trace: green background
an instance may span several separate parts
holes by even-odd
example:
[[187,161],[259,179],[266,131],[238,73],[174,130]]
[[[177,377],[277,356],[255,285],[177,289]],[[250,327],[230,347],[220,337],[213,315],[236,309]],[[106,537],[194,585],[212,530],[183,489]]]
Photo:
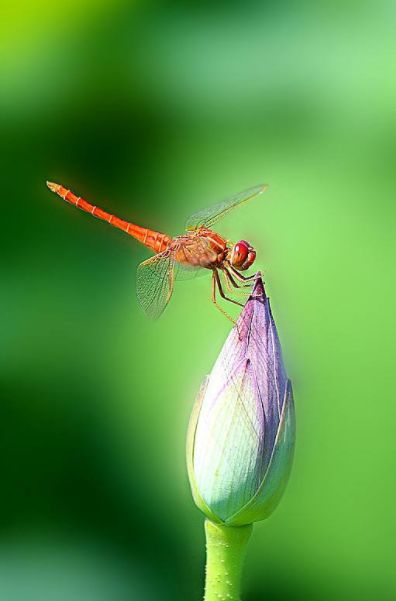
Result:
[[387,600],[395,598],[396,466],[394,359],[395,329],[394,306],[396,147],[395,7],[392,1],[296,2],[130,2],[103,0],[2,2],[0,24],[0,143],[2,207],[0,467],[0,598],[9,601],[201,600],[204,562],[203,518],[191,501],[184,460],[185,433],[192,404],[203,376],[209,372],[230,326],[211,305],[209,278],[180,282],[166,313],[154,324],[139,311],[135,298],[135,266],[150,254],[129,237],[61,202],[45,188],[45,179],[57,181],[118,216],[173,234],[180,233],[189,213],[264,180],[270,191],[222,221],[219,231],[233,238],[246,238],[256,246],[295,392],[298,432],[294,469],[285,497],[271,519],[254,527],[244,579],[245,601]]

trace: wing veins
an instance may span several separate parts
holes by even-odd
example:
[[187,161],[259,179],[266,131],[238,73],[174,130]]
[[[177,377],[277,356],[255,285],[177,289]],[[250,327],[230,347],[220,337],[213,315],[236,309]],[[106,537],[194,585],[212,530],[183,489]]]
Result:
[[195,230],[204,227],[210,228],[237,206],[254,198],[264,192],[268,187],[267,185],[263,184],[252,188],[245,190],[226,199],[210,207],[197,212],[190,216],[186,224],[186,230]]

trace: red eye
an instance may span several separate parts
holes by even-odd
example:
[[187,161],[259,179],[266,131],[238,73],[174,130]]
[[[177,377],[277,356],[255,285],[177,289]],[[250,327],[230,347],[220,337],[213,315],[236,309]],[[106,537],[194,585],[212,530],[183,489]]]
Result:
[[248,269],[254,262],[256,257],[256,251],[252,249],[249,252],[247,262],[246,260],[246,265]]
[[250,247],[248,243],[242,240],[240,241],[234,246],[231,261],[234,267],[241,267],[247,259],[249,253]]

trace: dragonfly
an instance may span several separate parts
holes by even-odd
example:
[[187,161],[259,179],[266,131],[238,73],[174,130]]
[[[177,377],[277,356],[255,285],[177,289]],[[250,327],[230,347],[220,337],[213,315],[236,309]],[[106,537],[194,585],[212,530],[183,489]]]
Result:
[[[175,280],[188,278],[209,270],[212,274],[211,299],[215,306],[229,319],[235,323],[231,316],[218,304],[217,292],[226,301],[242,306],[243,304],[227,295],[245,287],[250,287],[255,279],[256,275],[246,276],[241,273],[251,267],[256,258],[256,251],[250,243],[242,239],[234,244],[212,229],[217,222],[235,208],[263,193],[269,187],[264,184],[253,187],[234,195],[211,207],[197,212],[190,216],[186,224],[185,233],[174,237],[121,219],[88,202],[60,184],[47,182],[48,188],[64,200],[85,212],[105,221],[134,238],[156,254],[138,265],[136,282],[138,303],[149,318],[156,319],[162,314],[171,299]],[[224,280],[228,294],[224,290],[222,280]]]

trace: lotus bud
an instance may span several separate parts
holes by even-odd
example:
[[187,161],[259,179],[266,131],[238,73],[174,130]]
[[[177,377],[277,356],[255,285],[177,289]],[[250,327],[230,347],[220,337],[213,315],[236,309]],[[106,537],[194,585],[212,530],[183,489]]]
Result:
[[295,436],[295,418],[291,383],[285,373],[277,331],[260,274],[257,274],[254,289],[221,351],[212,371],[202,386],[190,422],[187,447],[187,459],[190,482],[195,503],[212,522],[233,526],[242,526],[267,518],[278,504],[288,479],[292,461]]

